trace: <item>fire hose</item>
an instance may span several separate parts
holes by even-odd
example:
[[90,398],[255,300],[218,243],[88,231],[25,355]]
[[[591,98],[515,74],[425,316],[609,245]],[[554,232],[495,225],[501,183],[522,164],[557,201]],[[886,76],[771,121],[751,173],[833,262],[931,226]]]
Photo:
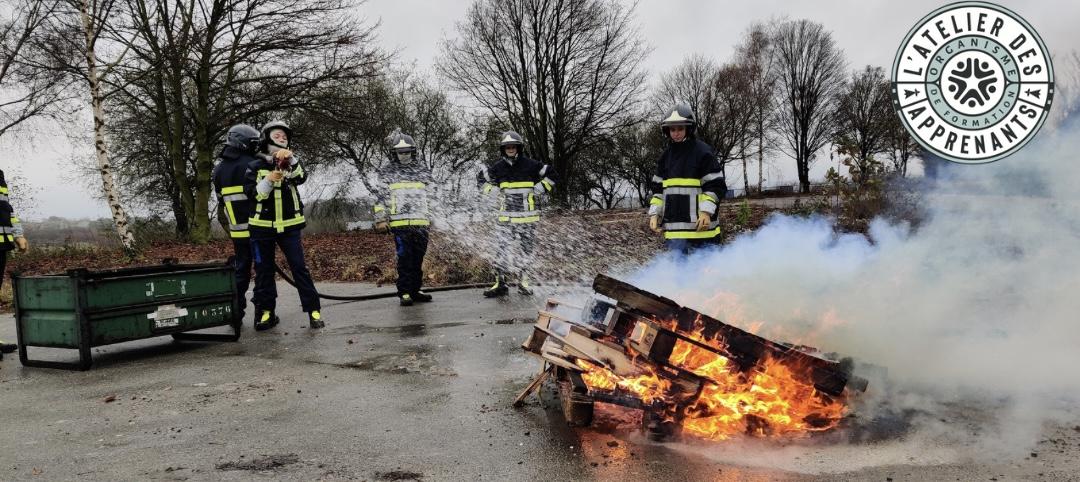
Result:
[[[397,291],[392,292],[374,293],[375,294],[346,296],[340,295],[333,295],[318,293],[318,296],[323,299],[338,301],[364,301],[387,298],[394,298],[398,296]],[[488,283],[474,283],[470,284],[450,285],[425,288],[424,291],[428,293],[483,288],[491,285]],[[291,286],[296,287],[294,280],[289,277],[279,266],[275,264],[275,271],[279,275]]]

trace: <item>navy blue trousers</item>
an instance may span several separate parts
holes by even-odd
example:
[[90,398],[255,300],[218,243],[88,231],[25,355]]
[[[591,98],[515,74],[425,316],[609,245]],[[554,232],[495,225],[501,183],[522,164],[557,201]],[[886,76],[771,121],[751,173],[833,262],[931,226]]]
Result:
[[719,244],[719,236],[714,238],[696,239],[665,239],[664,246],[666,250],[680,253],[685,256],[690,254],[699,249],[715,246]]
[[247,238],[232,238],[234,250],[233,264],[235,280],[237,287],[237,300],[238,314],[242,319],[247,305],[246,294],[250,286],[252,275],[252,265],[253,267],[251,240]]
[[397,285],[398,295],[417,293],[422,288],[423,278],[422,264],[428,247],[429,235],[427,228],[410,227],[412,228],[398,228],[392,229],[396,247],[397,271]]
[[251,244],[255,270],[255,285],[253,293],[253,302],[257,310],[275,310],[277,293],[275,279],[275,247],[280,248],[288,264],[301,301],[303,311],[308,312],[320,310],[320,301],[311,276],[304,259],[300,230],[294,230],[266,238],[252,238]]

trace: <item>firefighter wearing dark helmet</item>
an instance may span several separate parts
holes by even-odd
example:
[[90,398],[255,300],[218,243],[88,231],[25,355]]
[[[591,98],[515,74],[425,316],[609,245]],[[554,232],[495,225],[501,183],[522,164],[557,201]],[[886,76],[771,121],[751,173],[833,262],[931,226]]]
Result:
[[423,277],[422,267],[429,240],[429,227],[431,222],[430,201],[434,187],[431,172],[423,167],[418,160],[416,143],[411,136],[396,131],[386,139],[388,162],[385,167],[377,171],[375,217],[377,231],[391,231],[395,241],[398,279],[396,283],[400,306],[410,306],[417,302],[430,302],[433,298],[421,290]]
[[718,205],[727,190],[723,170],[710,146],[695,137],[695,115],[688,105],[679,104],[667,112],[661,123],[662,132],[669,142],[659,161],[651,183],[652,197],[650,201],[649,224],[651,229],[664,235],[666,247],[671,250],[687,253],[693,249],[716,241],[720,233],[717,215]]
[[268,329],[279,323],[275,312],[277,293],[275,281],[275,250],[280,247],[288,263],[300,298],[303,311],[308,313],[309,328],[324,328],[319,297],[305,261],[301,241],[301,232],[305,225],[303,206],[297,187],[306,181],[306,173],[291,149],[292,131],[283,121],[272,121],[261,128],[260,147],[255,160],[250,163],[245,176],[244,191],[248,198],[250,216],[248,221],[256,275],[253,299],[256,309],[256,330]]
[[[10,191],[3,171],[0,169],[0,286],[2,286],[5,273],[8,253],[16,249],[24,253],[28,251],[29,245],[24,235],[22,226],[9,201]],[[4,353],[11,353],[17,349],[17,345],[8,343],[0,340],[0,360]]]
[[226,134],[226,143],[220,154],[212,175],[214,185],[221,211],[228,224],[228,232],[233,244],[234,252],[233,260],[238,297],[236,301],[238,318],[243,320],[247,302],[245,298],[251,279],[252,261],[250,235],[248,227],[249,209],[248,198],[244,191],[245,176],[249,165],[255,161],[260,144],[260,132],[253,127],[245,124],[238,124],[231,127]]
[[519,275],[518,292],[524,295],[532,295],[527,273],[534,246],[534,235],[535,225],[540,219],[540,196],[549,194],[555,185],[554,176],[548,165],[527,157],[523,154],[524,140],[517,132],[507,131],[502,134],[499,143],[501,157],[485,170],[481,172],[483,193],[497,197],[498,208],[496,234],[497,239],[496,274],[495,283],[483,293],[485,297],[500,297],[508,294],[507,277],[511,272]]

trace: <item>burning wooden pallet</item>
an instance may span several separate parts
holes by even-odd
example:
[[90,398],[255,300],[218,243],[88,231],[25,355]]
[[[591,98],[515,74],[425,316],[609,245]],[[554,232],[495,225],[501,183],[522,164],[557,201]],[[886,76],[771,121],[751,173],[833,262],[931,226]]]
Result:
[[865,391],[868,381],[853,375],[851,359],[835,361],[813,355],[808,348],[773,342],[618,280],[598,274],[592,287],[600,296],[581,308],[549,299],[523,349],[545,361],[541,372],[514,403],[516,407],[549,376],[556,378],[568,423],[585,426],[591,423],[593,403],[598,401],[643,410],[643,422],[651,437],[663,439],[681,432],[708,439],[724,439],[739,433],[767,436],[789,436],[827,430],[836,426],[847,411],[846,398],[853,393]]

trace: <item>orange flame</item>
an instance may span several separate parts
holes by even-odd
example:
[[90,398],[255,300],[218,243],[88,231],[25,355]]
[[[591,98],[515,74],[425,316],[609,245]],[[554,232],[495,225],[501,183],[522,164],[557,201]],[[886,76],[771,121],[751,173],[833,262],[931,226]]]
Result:
[[[683,340],[678,340],[668,361],[672,365],[707,379],[698,396],[687,404],[677,404],[672,390],[672,382],[645,366],[645,375],[623,378],[602,367],[578,360],[577,365],[586,371],[582,375],[586,384],[592,389],[611,391],[617,388],[630,392],[648,405],[660,400],[670,405],[666,416],[680,420],[684,433],[710,440],[724,440],[740,434],[767,437],[801,437],[813,432],[829,430],[837,425],[848,409],[844,402],[821,393],[798,376],[800,368],[766,358],[747,372],[741,372],[728,358]],[[703,338],[700,319],[688,337],[718,350],[723,350],[723,340]]]

